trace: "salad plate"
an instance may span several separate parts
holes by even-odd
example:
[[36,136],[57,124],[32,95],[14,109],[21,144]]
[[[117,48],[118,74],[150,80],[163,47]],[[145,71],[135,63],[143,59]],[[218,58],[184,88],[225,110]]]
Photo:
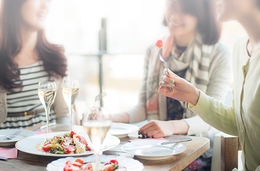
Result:
[[5,130],[0,130],[0,146],[3,147],[11,146],[15,144],[18,140],[25,138],[29,136],[35,135],[35,132],[28,130],[26,130],[22,129],[22,130],[16,137],[9,140],[5,137],[5,135],[7,136],[11,136],[13,134],[20,129],[7,129]]
[[139,130],[138,126],[130,124],[120,123],[112,123],[111,127],[110,128],[110,134],[115,136],[119,138],[127,137],[129,133],[131,133]]
[[[116,159],[118,161],[119,165],[125,167],[127,171],[142,171],[144,168],[143,164],[137,160],[120,156],[110,155],[102,155],[100,161],[101,159],[101,163],[105,163],[112,159]],[[76,159],[80,159],[84,161],[86,163],[90,163],[94,161],[94,156],[89,156],[87,157],[81,157],[79,158],[75,157],[71,157],[61,158],[57,160],[55,160],[48,164],[46,168],[47,171],[63,171],[63,169],[65,165],[65,163],[69,160],[72,162],[76,160]]]
[[148,145],[154,145],[163,142],[165,142],[165,140],[156,140],[150,139],[152,140],[134,141],[130,142],[132,143],[127,143],[122,146],[121,147],[122,150],[127,153],[132,154],[139,158],[143,159],[152,160],[160,160],[172,157],[174,155],[180,154],[186,150],[186,146],[180,143],[176,143],[165,145],[155,146],[151,148],[138,148],[138,146]]
[[[93,151],[86,151],[81,153],[73,154],[55,154],[44,152],[45,151],[41,150],[41,147],[43,143],[46,139],[46,134],[39,134],[33,136],[27,137],[18,141],[15,145],[17,149],[26,153],[33,154],[33,155],[48,156],[57,157],[80,156],[89,155],[93,154]],[[120,142],[120,140],[116,137],[111,135],[108,135],[107,139],[106,137],[106,144],[103,149],[105,149],[102,151],[106,151],[117,146]],[[47,135],[47,139],[51,139],[55,136],[59,135],[63,135],[67,133],[68,132],[55,132],[51,133],[48,133]],[[79,133],[81,132],[77,133],[82,136],[84,136],[84,133]],[[89,142],[88,140],[87,138],[87,142]],[[90,147],[91,149],[91,144]]]

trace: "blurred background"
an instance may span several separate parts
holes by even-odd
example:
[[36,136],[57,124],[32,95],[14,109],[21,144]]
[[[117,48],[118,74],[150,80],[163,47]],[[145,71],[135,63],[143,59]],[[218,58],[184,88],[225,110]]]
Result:
[[[48,17],[46,29],[48,39],[54,43],[61,44],[65,47],[66,51],[71,78],[80,80],[80,94],[76,103],[78,113],[81,113],[93,106],[95,97],[100,91],[100,66],[103,71],[102,88],[103,92],[107,92],[108,96],[104,100],[104,106],[108,108],[111,113],[117,113],[127,110],[135,105],[138,99],[138,93],[143,71],[143,59],[146,48],[167,34],[167,28],[162,25],[163,15],[166,0],[72,0],[52,0],[51,10]],[[223,29],[221,41],[225,43],[231,48],[237,38],[245,33],[243,29],[238,23],[232,21],[223,24]],[[99,38],[100,30],[104,31],[101,22],[102,17],[106,19],[106,42],[107,47],[105,53],[99,51]]]

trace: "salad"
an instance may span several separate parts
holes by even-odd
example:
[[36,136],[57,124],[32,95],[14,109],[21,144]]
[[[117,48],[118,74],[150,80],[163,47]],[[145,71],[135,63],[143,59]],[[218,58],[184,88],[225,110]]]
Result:
[[[95,164],[93,163],[86,163],[86,164],[80,159],[76,159],[72,164],[70,160],[69,159],[66,163],[63,170],[66,171],[93,171],[93,167],[95,167]],[[102,164],[101,164],[100,168],[102,169],[99,171],[126,171],[126,168],[121,166],[120,168],[117,160],[110,160],[110,162]]]
[[46,152],[56,154],[65,154],[82,153],[86,151],[91,151],[90,147],[89,147],[87,142],[84,137],[81,136],[72,131],[69,133],[64,134],[66,135],[61,135],[55,136],[51,139],[50,140],[46,140],[41,148],[44,152]]

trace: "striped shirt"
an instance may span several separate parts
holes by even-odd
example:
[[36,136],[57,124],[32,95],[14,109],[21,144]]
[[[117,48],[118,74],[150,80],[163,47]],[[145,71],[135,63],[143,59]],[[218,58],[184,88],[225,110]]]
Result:
[[[14,90],[17,91],[13,93],[7,92],[7,113],[19,113],[43,108],[38,96],[38,82],[44,82],[49,80],[49,75],[44,69],[42,60],[31,65],[20,67],[20,79],[22,82],[23,87],[20,91]],[[6,121],[0,124],[0,129],[24,128],[39,124],[46,123],[46,113],[41,113],[30,118],[23,116],[11,117],[7,117]],[[49,117],[49,121],[52,122],[56,121],[54,110],[51,110]]]

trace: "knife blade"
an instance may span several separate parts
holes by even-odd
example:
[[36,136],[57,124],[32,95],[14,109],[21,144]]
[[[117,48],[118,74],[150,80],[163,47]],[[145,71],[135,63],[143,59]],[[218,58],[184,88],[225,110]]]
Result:
[[1,156],[0,155],[0,160],[2,160],[7,161],[8,159],[8,158]]

